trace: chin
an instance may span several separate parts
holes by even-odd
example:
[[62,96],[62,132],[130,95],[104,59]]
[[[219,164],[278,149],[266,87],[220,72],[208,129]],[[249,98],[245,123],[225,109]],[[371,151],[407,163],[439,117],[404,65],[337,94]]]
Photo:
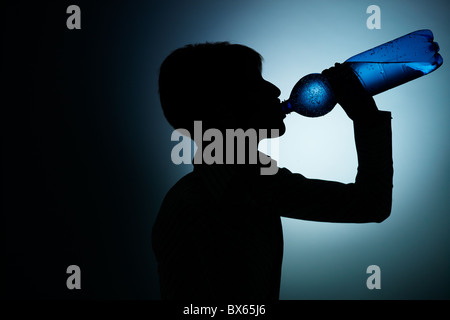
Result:
[[[284,135],[285,131],[286,133],[286,128],[283,122],[277,129],[279,130],[279,133],[277,137],[279,137],[283,135]],[[273,138],[275,138],[274,136]]]
[[[281,121],[279,123],[268,126],[267,132],[268,138],[276,138],[282,136],[286,132],[286,128],[284,123],[285,122]],[[278,132],[273,135],[271,134],[271,130],[277,130]]]
[[283,134],[286,132],[286,128],[283,122],[282,125],[279,130],[280,130],[279,132],[279,136],[285,135]]

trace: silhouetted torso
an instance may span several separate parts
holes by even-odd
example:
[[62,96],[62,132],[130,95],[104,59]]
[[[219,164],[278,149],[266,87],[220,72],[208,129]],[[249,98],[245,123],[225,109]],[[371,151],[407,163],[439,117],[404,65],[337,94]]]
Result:
[[[160,256],[159,267],[163,298],[221,299],[230,298],[278,299],[283,248],[283,238],[280,217],[272,207],[261,198],[259,167],[251,166],[196,165],[193,172],[182,178],[168,193],[161,208],[156,228],[158,243],[157,256]],[[168,256],[163,252],[173,252]]]
[[355,138],[358,155],[358,173],[354,184],[310,179],[281,167],[275,175],[261,175],[258,166],[204,165],[195,165],[193,172],[185,176],[169,191],[164,200],[153,229],[153,248],[157,259],[160,278],[161,293],[162,299],[187,299],[191,300],[206,299],[278,299],[279,295],[283,249],[283,239],[280,216],[315,221],[360,223],[369,222],[381,222],[390,214],[392,195],[392,158],[390,113],[380,111],[373,123],[355,124]]

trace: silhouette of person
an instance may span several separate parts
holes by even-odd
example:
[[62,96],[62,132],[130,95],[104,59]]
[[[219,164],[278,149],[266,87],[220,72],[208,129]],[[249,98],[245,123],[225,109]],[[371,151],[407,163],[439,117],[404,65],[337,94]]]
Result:
[[[357,223],[382,222],[390,215],[392,198],[392,181],[393,173],[391,131],[391,113],[378,110],[373,98],[366,94],[358,79],[343,63],[322,71],[328,77],[339,103],[353,122],[358,161],[357,175],[354,183],[345,184],[338,182],[310,179],[281,167],[272,175],[260,175],[261,163],[229,164],[194,164],[194,169],[175,184],[165,196],[152,231],[152,245],[157,261],[162,299],[215,300],[249,299],[278,300],[279,296],[283,248],[282,217],[316,221]],[[202,121],[202,129],[215,128],[223,132],[227,129],[277,129],[281,136],[285,131],[279,98],[280,90],[261,76],[262,57],[250,47],[224,42],[188,45],[171,53],[161,65],[159,81],[160,100],[166,119],[175,128],[185,128],[193,136],[193,121]],[[203,141],[202,150],[208,146],[208,141]],[[258,152],[249,148],[248,152]]]

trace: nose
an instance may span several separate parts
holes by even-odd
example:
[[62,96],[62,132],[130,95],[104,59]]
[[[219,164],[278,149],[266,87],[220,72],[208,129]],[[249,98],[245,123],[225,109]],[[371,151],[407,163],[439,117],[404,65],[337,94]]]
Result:
[[268,94],[269,92],[272,97],[272,95],[278,97],[281,95],[281,92],[279,88],[270,82],[266,80],[265,81],[267,88]]

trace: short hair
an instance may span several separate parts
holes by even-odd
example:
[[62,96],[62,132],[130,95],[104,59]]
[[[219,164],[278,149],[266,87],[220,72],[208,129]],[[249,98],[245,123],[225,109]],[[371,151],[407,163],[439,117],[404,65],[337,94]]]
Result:
[[262,58],[260,54],[247,46],[225,42],[216,42],[212,43],[189,44],[172,52],[163,62],[160,68],[159,79],[159,92],[161,105],[165,116],[170,125],[176,129],[184,128],[191,132],[193,121],[200,120],[209,124],[214,123],[214,119],[220,118],[220,110],[215,109],[223,102],[227,102],[227,98],[231,98],[233,87],[239,80],[239,70],[246,65],[253,64],[261,71],[262,65]]

